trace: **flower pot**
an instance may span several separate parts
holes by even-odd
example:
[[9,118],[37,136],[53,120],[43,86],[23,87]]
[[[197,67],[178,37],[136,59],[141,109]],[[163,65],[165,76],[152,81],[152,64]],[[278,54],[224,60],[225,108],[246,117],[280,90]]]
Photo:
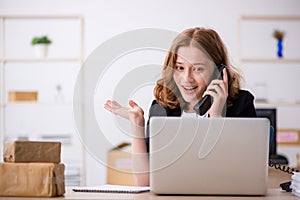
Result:
[[47,57],[48,49],[48,44],[36,44],[32,47],[34,47],[36,57],[39,58],[45,58]]

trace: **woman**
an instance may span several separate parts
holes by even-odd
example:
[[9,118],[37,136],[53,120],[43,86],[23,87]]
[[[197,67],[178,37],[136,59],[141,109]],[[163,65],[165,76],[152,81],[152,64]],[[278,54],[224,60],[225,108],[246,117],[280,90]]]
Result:
[[[256,117],[256,114],[253,102],[254,96],[247,91],[240,89],[241,75],[230,64],[226,48],[218,34],[213,29],[197,28],[192,28],[184,31],[175,38],[166,57],[161,77],[154,89],[154,93],[155,99],[152,103],[149,114],[145,140],[144,127],[145,122],[143,110],[132,100],[129,101],[130,108],[126,108],[114,101],[107,101],[104,107],[111,112],[121,116],[130,120],[134,137],[132,143],[132,153],[137,157],[134,161],[134,166],[140,168],[136,170],[143,173],[137,173],[136,178],[137,185],[149,185],[149,165],[148,161],[149,143],[149,119],[153,116],[183,116],[192,115],[196,116],[194,106],[206,95],[210,95],[213,100],[211,106],[203,117]],[[216,73],[223,73],[223,78],[217,79]],[[224,70],[220,66],[225,66]]]

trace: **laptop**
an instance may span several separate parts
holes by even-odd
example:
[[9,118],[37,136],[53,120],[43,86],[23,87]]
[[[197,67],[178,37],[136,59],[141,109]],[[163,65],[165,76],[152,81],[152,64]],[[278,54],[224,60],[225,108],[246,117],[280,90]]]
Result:
[[150,187],[151,191],[157,194],[184,194],[207,195],[265,195],[267,191],[269,140],[270,121],[265,118],[216,118],[176,117],[152,117],[150,121],[150,149],[149,153],[150,165]]

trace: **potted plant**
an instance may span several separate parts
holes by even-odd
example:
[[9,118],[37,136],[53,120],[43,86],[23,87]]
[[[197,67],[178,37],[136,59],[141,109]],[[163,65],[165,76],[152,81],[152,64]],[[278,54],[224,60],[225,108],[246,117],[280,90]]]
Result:
[[39,58],[45,58],[47,57],[48,47],[52,42],[47,36],[43,36],[39,37],[34,37],[31,42],[31,43],[35,49],[36,56]]
[[285,35],[285,32],[283,31],[278,30],[274,30],[273,35],[273,36],[277,41],[277,54],[278,58],[283,58],[283,39]]

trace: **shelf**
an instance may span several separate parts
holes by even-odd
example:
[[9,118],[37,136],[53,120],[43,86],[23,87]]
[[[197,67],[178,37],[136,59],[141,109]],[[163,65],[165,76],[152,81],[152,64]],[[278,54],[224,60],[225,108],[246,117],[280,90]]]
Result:
[[0,59],[1,62],[5,62],[5,63],[9,62],[13,62],[18,63],[18,62],[22,63],[27,62],[27,63],[32,62],[79,62],[82,60],[79,58],[28,58],[20,59],[9,58],[5,59]]
[[271,63],[300,63],[300,58],[298,59],[294,58],[296,59],[289,58],[277,59],[273,58],[275,59],[269,58],[242,58],[241,61],[244,62],[255,62],[260,63],[258,62]]
[[7,19],[35,19],[39,20],[44,19],[52,19],[50,20],[57,19],[83,19],[82,16],[78,15],[0,15],[0,18]]
[[60,102],[62,103],[58,102],[57,103],[55,102],[10,102],[6,103],[2,103],[0,104],[2,107],[11,106],[29,106],[27,105],[34,106],[73,106],[73,103],[71,102]]
[[[298,43],[298,38],[297,31],[294,30],[294,28],[299,26],[300,20],[300,15],[243,15],[238,18],[238,49],[240,64],[244,62],[257,63],[300,63],[300,58],[296,52],[299,52]],[[276,57],[274,46],[275,38],[271,36],[277,28],[282,27],[284,31],[288,33],[288,42],[287,47],[291,50],[287,57],[279,58]],[[264,42],[264,46],[261,51],[262,52],[258,51],[262,42]],[[252,30],[256,30],[251,34],[250,34]]]
[[[68,87],[70,87],[69,83],[74,83],[78,68],[84,61],[84,18],[80,15],[42,15],[0,15],[0,96],[0,141],[7,139],[18,139],[18,137],[26,137],[32,140],[57,140],[62,141],[62,150],[65,153],[62,162],[71,160],[72,164],[76,164],[77,174],[71,172],[69,165],[66,170],[71,176],[71,178],[75,177],[76,184],[85,184],[85,156],[82,145],[76,137],[73,121],[73,95],[68,93],[61,101],[55,96],[46,96],[35,101],[25,101],[9,102],[7,92],[14,81],[20,80],[15,89],[26,88],[32,88],[34,83],[39,85],[39,90],[47,92],[52,80],[66,82]],[[56,46],[55,53],[51,56],[44,58],[40,58],[30,53],[27,38],[31,38],[33,33],[38,33],[44,26],[48,28],[42,30],[48,34],[53,34],[56,42],[65,41],[61,33],[63,31],[65,35],[74,34],[69,41],[60,46]],[[20,37],[17,37],[18,41],[15,41],[16,36],[8,34],[19,32]],[[3,155],[3,143],[0,143],[0,155]],[[42,73],[43,76],[33,80],[29,76],[35,77]],[[57,73],[53,73],[53,66],[58,67]],[[72,184],[74,181],[67,177],[65,180]],[[29,31],[22,32],[22,27],[28,28]],[[79,123],[80,128],[83,121],[81,117]],[[43,68],[35,67],[43,64]],[[61,64],[66,69],[60,69]],[[17,68],[13,65],[22,66]],[[18,126],[14,125],[18,121]],[[26,79],[22,78],[26,75]]]
[[255,102],[255,107],[258,108],[270,108],[274,107],[272,108],[279,107],[300,107],[300,102]]
[[300,16],[293,16],[295,15],[288,16],[272,15],[244,15],[239,18],[242,20],[259,20],[276,21],[281,20],[296,21],[300,20]]

